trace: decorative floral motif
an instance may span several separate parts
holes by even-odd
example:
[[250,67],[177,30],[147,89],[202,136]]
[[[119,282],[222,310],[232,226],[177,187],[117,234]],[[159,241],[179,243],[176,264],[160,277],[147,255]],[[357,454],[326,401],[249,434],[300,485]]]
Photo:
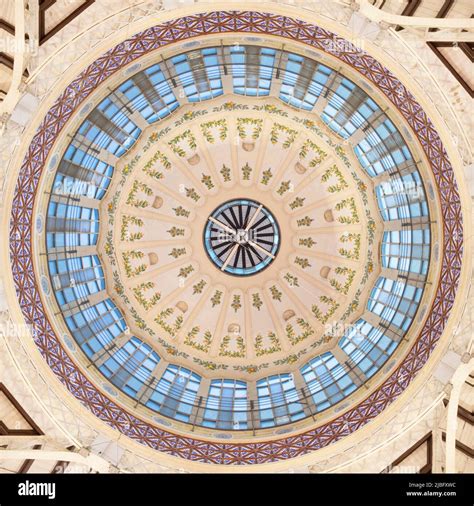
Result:
[[294,210],[295,209],[303,206],[304,202],[306,198],[304,197],[296,197],[289,205],[290,209]]
[[150,330],[145,321],[137,312],[134,308],[131,308],[131,314],[134,320],[135,325],[141,330],[146,331]]
[[168,134],[171,130],[169,126],[163,129],[162,129],[158,132],[156,131],[151,134],[147,141],[147,142],[143,148],[143,151],[146,152],[150,149],[152,145],[162,138],[164,136]]
[[256,373],[262,369],[268,368],[269,364],[268,363],[264,363],[257,365],[253,364],[245,365],[236,365],[232,368],[236,371],[244,372],[248,374],[252,374]]
[[261,307],[262,307],[263,303],[258,293],[254,293],[253,295],[252,293],[252,306],[256,308],[256,309],[260,311]]
[[128,164],[124,165],[123,170],[122,168],[122,173],[124,176],[128,176],[132,171],[135,166],[138,162],[140,158],[140,156],[138,155],[134,157]]
[[185,247],[179,248],[174,247],[172,250],[169,254],[169,256],[171,256],[176,259],[181,256],[186,254],[186,249]]
[[190,213],[191,212],[185,209],[180,205],[179,207],[173,208],[173,210],[178,217],[189,217]]
[[263,119],[245,118],[237,118],[237,130],[240,138],[245,139],[249,138],[247,131],[247,126],[251,127],[251,131],[250,138],[254,141],[258,139],[261,133],[263,126]]
[[270,140],[272,144],[276,144],[279,140],[279,134],[282,133],[286,134],[286,137],[282,144],[283,149],[288,149],[293,143],[296,138],[298,131],[290,128],[282,124],[274,123],[270,135]]
[[115,249],[113,244],[112,231],[107,232],[107,233],[105,245],[104,247],[105,253],[111,257],[111,263],[115,264],[115,260],[112,260],[113,257],[114,259],[114,253]]
[[140,191],[147,196],[153,195],[153,190],[147,185],[141,181],[135,180],[133,183],[132,188],[128,196],[126,203],[129,205],[139,208],[144,208],[148,207],[149,203],[147,200],[141,199],[141,200],[136,198],[136,194]]
[[185,229],[183,228],[179,228],[175,226],[174,226],[170,229],[166,231],[173,237],[184,236],[185,234]]
[[197,202],[200,198],[199,194],[198,194],[194,188],[185,188],[186,197],[190,198],[194,201]]
[[269,168],[262,172],[261,184],[265,185],[269,185],[268,184],[270,180],[273,177],[272,170]]
[[303,227],[303,226],[307,227],[311,226],[311,225],[314,220],[314,219],[308,216],[303,217],[305,218],[297,219],[297,226],[299,227]]
[[314,241],[312,237],[308,237],[306,238],[299,238],[299,243],[298,241],[299,246],[303,246],[308,248],[312,248],[316,243],[317,245],[316,241]]
[[134,225],[138,227],[142,227],[144,223],[142,219],[138,217],[134,216],[126,215],[122,215],[122,222],[120,232],[120,236],[122,241],[127,241],[131,242],[139,240],[143,237],[143,233],[139,232],[129,233],[128,229],[130,225]]
[[372,244],[375,235],[376,225],[375,220],[374,220],[368,216],[367,225],[368,236],[369,244]]
[[272,104],[267,104],[263,105],[255,105],[252,110],[261,111],[265,111],[266,113],[273,114],[278,114],[279,116],[286,117],[288,116],[288,113],[285,111]]
[[338,309],[339,305],[335,300],[325,295],[319,297],[320,302],[325,303],[328,307],[324,314],[318,305],[312,305],[312,311],[314,315],[321,323],[325,324],[328,320],[335,312]]
[[183,325],[184,318],[181,314],[176,317],[174,322],[171,324],[167,322],[167,319],[173,315],[175,310],[174,308],[168,307],[168,308],[160,312],[156,318],[155,317],[155,322],[166,332],[172,337],[174,338]]
[[314,334],[314,331],[308,322],[307,322],[302,318],[297,318],[296,322],[302,330],[301,334],[296,334],[294,327],[290,322],[285,326],[286,335],[291,344],[295,345],[304,340],[310,336]]
[[237,294],[236,293],[233,297],[232,303],[231,306],[234,310],[236,312],[242,307],[241,300],[241,296]]
[[152,158],[144,165],[143,170],[146,174],[155,179],[161,179],[164,177],[162,172],[155,170],[154,166],[158,160],[166,170],[171,170],[171,163],[167,157],[160,151],[156,151]]
[[281,302],[282,298],[282,293],[274,284],[273,286],[269,288],[273,300],[277,300],[277,301]]
[[336,193],[348,188],[348,184],[344,178],[339,168],[334,164],[325,171],[321,177],[321,182],[326,183],[332,179],[330,178],[335,178],[337,182],[336,184],[332,184],[328,186],[327,190],[331,193]]
[[[120,196],[120,192],[116,191],[112,198],[107,207],[108,218],[108,222],[111,226],[114,222],[117,208],[117,204]],[[125,177],[123,177],[123,180],[125,180]]]
[[360,192],[366,192],[367,190],[367,186],[364,182],[360,181],[359,181],[357,185],[358,188]]
[[223,295],[222,291],[218,290],[217,289],[211,299],[212,307],[216,307],[215,306],[220,304],[221,303],[222,293]]
[[193,357],[193,361],[202,367],[206,369],[211,371],[218,370],[224,370],[228,369],[228,365],[224,364],[217,364],[214,362],[206,360],[203,360],[197,357]]
[[200,330],[200,326],[194,326],[186,335],[184,342],[184,344],[188,345],[199,351],[206,353],[208,353],[212,342],[212,335],[210,331],[206,330],[203,335],[202,341],[196,341],[196,337]]
[[141,273],[145,271],[147,267],[146,264],[140,264],[136,267],[132,267],[131,260],[140,259],[144,257],[144,253],[140,251],[132,250],[122,252],[122,256],[126,275],[130,278],[136,276]]
[[113,271],[114,289],[117,294],[123,297],[127,297],[125,295],[125,288],[121,280],[120,275],[117,271]]
[[213,112],[219,112],[223,110],[226,111],[244,110],[248,110],[249,108],[250,107],[246,104],[236,104],[235,102],[229,101],[220,106],[216,106],[213,108]]
[[339,253],[346,258],[354,260],[358,260],[359,258],[361,243],[361,235],[354,233],[345,233],[340,237],[339,241],[343,243],[352,242],[354,245],[354,249],[350,250],[343,248],[339,248]]
[[281,182],[277,192],[280,196],[282,196],[292,188],[292,184],[290,180],[289,180]]
[[311,265],[311,264],[307,258],[299,257],[299,256],[295,258],[294,263],[298,265],[303,269],[305,269],[312,266]]
[[256,356],[259,357],[265,355],[267,355],[281,351],[281,345],[279,340],[277,336],[274,332],[268,332],[266,338],[269,342],[269,346],[264,346],[264,337],[260,334],[257,335],[255,339],[255,346]]
[[252,169],[247,162],[242,168],[241,170],[242,172],[242,179],[245,180],[250,180],[250,176],[252,171]]
[[336,147],[335,145],[335,151],[338,156],[344,161],[347,167],[351,166],[350,165],[350,162],[344,149],[341,145],[337,145]]
[[297,277],[289,273],[286,273],[284,277],[284,279],[288,282],[289,286],[295,287],[294,286],[298,287],[299,286],[299,282]]
[[197,284],[193,285],[193,294],[201,294],[206,284],[207,284],[206,281],[205,281],[201,279]]
[[304,160],[308,155],[310,151],[314,153],[314,155],[311,159],[309,163],[309,167],[313,168],[321,164],[323,160],[327,157],[327,153],[317,146],[314,142],[309,139],[307,139],[303,144],[300,149],[299,154],[300,160]]
[[342,267],[338,266],[335,270],[335,273],[342,276],[346,276],[346,280],[343,284],[333,277],[329,281],[331,286],[335,288],[338,291],[346,295],[351,285],[356,273],[356,271],[347,267]]
[[239,334],[233,335],[225,335],[221,343],[220,348],[219,355],[234,358],[244,358],[246,353],[246,349],[245,344],[243,337]]
[[158,171],[155,169],[151,168],[147,170],[146,171],[144,167],[144,172],[151,177],[156,180],[160,180],[164,178],[164,176],[162,172]]
[[178,156],[182,157],[186,157],[186,149],[182,148],[183,143],[188,150],[193,151],[197,148],[196,140],[190,129],[180,134],[167,143],[171,148]]
[[207,142],[211,143],[211,144],[215,143],[215,137],[212,131],[214,129],[218,129],[219,140],[223,141],[227,138],[227,134],[228,130],[227,123],[225,119],[217,120],[207,122],[200,125],[202,133]]
[[365,283],[374,269],[374,265],[372,251],[368,251],[367,260],[364,270],[364,274],[361,280],[361,283]]
[[185,278],[187,278],[188,277],[190,273],[194,271],[194,267],[191,265],[187,265],[189,266],[184,267],[179,270],[178,277]]
[[224,164],[223,165],[220,171],[220,172],[223,178],[224,182],[230,182],[231,180],[231,169]]
[[[364,182],[355,171],[351,171],[351,175],[353,179],[356,183],[357,184],[357,188],[360,194],[365,205],[367,206],[368,204],[367,186]],[[350,164],[348,161],[346,165],[346,166],[350,168]]]
[[154,288],[155,284],[154,282],[148,281],[140,284],[133,288],[133,291],[138,302],[147,310],[151,309],[160,299],[162,295],[158,292],[156,292],[149,298],[145,298],[144,292],[150,290]]
[[336,204],[335,209],[340,212],[343,209],[348,208],[351,214],[350,216],[342,215],[338,216],[337,220],[341,223],[348,224],[352,224],[359,223],[359,218],[355,201],[353,197],[349,197]]
[[215,187],[215,186],[210,175],[206,175],[203,173],[202,175],[201,182],[210,190]]
[[278,366],[281,365],[290,365],[296,363],[301,356],[305,354],[306,354],[306,350],[305,349],[301,350],[296,354],[292,354],[282,359],[273,362],[273,364]]
[[181,126],[183,124],[191,121],[198,117],[208,114],[208,110],[201,110],[193,111],[195,110],[191,111],[188,111],[178,120],[174,123],[175,127]]
[[190,358],[189,354],[185,352],[180,350],[174,346],[170,345],[169,342],[156,335],[156,334],[151,328],[149,334],[155,339],[163,346],[167,353],[173,356],[183,357],[184,359],[188,359]]

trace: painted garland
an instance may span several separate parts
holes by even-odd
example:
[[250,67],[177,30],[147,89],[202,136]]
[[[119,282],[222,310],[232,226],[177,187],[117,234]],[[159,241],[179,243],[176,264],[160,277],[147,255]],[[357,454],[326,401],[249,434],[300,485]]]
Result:
[[[66,388],[85,406],[102,421],[137,442],[167,454],[197,462],[215,464],[262,464],[293,458],[329,445],[352,433],[372,420],[399,396],[425,364],[441,336],[453,306],[461,270],[463,243],[463,230],[460,199],[453,170],[439,136],[428,117],[414,97],[392,73],[364,51],[354,48],[344,39],[320,27],[290,17],[249,11],[225,11],[191,15],[160,24],[140,32],[106,52],[78,75],[56,100],[46,115],[33,138],[20,169],[13,200],[10,225],[10,252],[13,276],[19,303],[25,319],[34,329],[34,340],[45,360]],[[430,312],[423,328],[403,362],[381,386],[358,405],[324,425],[301,434],[265,442],[235,443],[212,442],[180,435],[157,427],[134,416],[98,390],[74,364],[50,324],[40,297],[41,289],[35,275],[32,259],[32,235],[35,226],[33,208],[40,177],[55,140],[77,107],[103,82],[121,68],[153,50],[198,36],[219,33],[246,33],[272,35],[294,40],[327,53],[349,65],[378,87],[396,107],[408,123],[421,144],[430,163],[438,189],[443,219],[443,242],[440,254],[442,265],[440,280]]]

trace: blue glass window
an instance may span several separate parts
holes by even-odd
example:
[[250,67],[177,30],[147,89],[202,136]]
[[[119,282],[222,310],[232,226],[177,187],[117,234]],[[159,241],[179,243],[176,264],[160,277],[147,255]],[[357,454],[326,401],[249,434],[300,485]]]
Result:
[[[213,221],[208,221],[204,231],[204,245],[206,252],[213,263],[224,272],[241,276],[247,276],[255,274],[266,268],[272,261],[278,251],[280,242],[280,233],[278,224],[269,210],[256,201],[243,199],[236,199],[224,203],[212,212]],[[235,235],[224,231],[220,226],[216,226],[216,221],[227,224],[237,233],[246,229],[248,222],[250,227],[236,242]],[[272,256],[262,254],[261,249],[268,251]],[[257,246],[246,244],[250,240]],[[254,213],[259,213],[255,218]]]
[[89,358],[101,350],[115,338],[126,331],[126,324],[119,310],[111,300],[108,299],[92,306],[82,307],[81,310],[71,316],[65,318],[67,324],[74,338]]
[[90,295],[105,289],[105,285],[104,274],[98,256],[89,256],[80,257],[61,259],[63,260],[49,260],[49,266],[50,274],[52,278],[52,282],[59,305],[69,304],[73,301],[85,298]]
[[327,104],[320,118],[335,132],[344,138],[348,138],[358,129],[368,124],[367,121],[374,113],[380,112],[380,108],[376,104],[362,89],[358,87],[352,82],[344,78],[336,90],[331,94]]
[[194,51],[171,58],[173,63],[178,77],[189,102],[196,102],[209,99],[214,98],[223,94],[223,90],[217,53],[217,49],[213,48]]
[[401,272],[410,272],[423,275],[427,274],[429,262],[430,250],[430,229],[403,229],[405,230],[390,231],[384,232],[382,247],[382,266],[397,270]]
[[247,401],[247,386],[246,382],[229,379],[219,379],[217,380],[212,380],[210,385],[203,420],[203,425],[207,427],[226,429],[242,430],[247,428],[247,416],[249,408]]
[[113,172],[113,167],[94,156],[70,144],[59,166],[53,186],[53,190],[55,194],[76,196],[85,196],[89,198],[101,199],[109,185]]
[[417,288],[401,280],[396,281],[381,276],[377,281],[370,295],[367,306],[368,309],[381,317],[383,322],[394,325],[406,331],[408,329],[415,314],[423,292],[422,288]]
[[127,99],[127,106],[134,110],[138,111],[150,124],[167,116],[180,105],[171,88],[169,83],[158,64],[156,64],[141,72],[137,73],[118,88],[124,95]]
[[92,111],[82,125],[78,128],[78,134],[82,135],[95,149],[105,149],[111,153],[118,157],[122,156],[134,143],[141,133],[141,129],[125,114],[126,108],[126,104],[118,103],[116,98],[107,97]]
[[372,376],[381,368],[397,347],[398,342],[393,340],[386,335],[383,328],[374,326],[360,318],[340,340],[338,344],[341,349],[349,356],[354,365],[358,366],[368,379]]
[[231,49],[231,55],[233,83],[233,93],[251,96],[269,96],[272,79],[273,69],[276,51],[268,48],[262,48],[255,46],[233,46]]
[[98,209],[94,209],[54,202],[50,202],[48,208],[47,233],[47,248],[53,248],[68,247],[92,245],[96,244],[99,231],[99,214]]
[[386,171],[393,172],[400,165],[411,160],[411,154],[406,144],[398,131],[391,121],[388,118],[375,128],[371,127],[367,129],[365,137],[354,149],[355,152],[362,166],[367,172],[372,177]]
[[167,368],[164,373],[146,404],[150,408],[166,416],[185,422],[189,421],[200,383],[201,377],[188,369],[171,364]]
[[428,216],[428,205],[426,200],[422,182],[418,172],[413,172],[402,177],[385,182],[375,187],[378,204],[383,220],[394,220],[412,218],[418,218],[422,216]]
[[310,360],[307,364],[300,369],[303,377],[312,396],[315,406],[317,412],[322,411],[337,403],[354,391],[356,386],[342,365],[337,360],[331,352],[327,352]]
[[133,398],[137,398],[137,394],[151,375],[161,358],[152,349],[149,345],[141,341],[138,337],[132,336],[131,339],[118,349],[111,352],[111,356],[98,369],[117,387]]
[[305,416],[303,408],[296,390],[293,378],[291,374],[282,374],[268,377],[257,381],[257,390],[259,410],[260,424],[262,428],[270,427],[284,424],[298,420]]
[[280,99],[293,106],[307,110],[311,110],[314,106],[318,98],[325,86],[332,71],[331,69],[310,59],[294,54],[289,53],[288,59],[283,76],[280,92]]

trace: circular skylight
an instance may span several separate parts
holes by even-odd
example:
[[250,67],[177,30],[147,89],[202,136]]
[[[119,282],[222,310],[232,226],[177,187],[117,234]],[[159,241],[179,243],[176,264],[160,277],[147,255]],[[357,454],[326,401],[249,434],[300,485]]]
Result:
[[220,206],[212,212],[208,219],[204,232],[204,246],[211,261],[223,272],[240,276],[248,276],[258,273],[266,267],[274,260],[279,248],[280,236],[278,224],[269,210],[258,202],[246,199],[234,199]]

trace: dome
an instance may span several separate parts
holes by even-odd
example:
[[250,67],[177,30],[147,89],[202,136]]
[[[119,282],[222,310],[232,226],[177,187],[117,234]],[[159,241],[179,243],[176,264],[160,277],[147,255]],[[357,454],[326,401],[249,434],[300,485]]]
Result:
[[17,300],[39,351],[69,397],[76,398],[93,416],[147,449],[204,464],[268,464],[301,457],[353,436],[396,404],[435,352],[454,303],[462,265],[463,228],[460,199],[452,165],[435,127],[411,91],[375,57],[327,29],[296,18],[264,12],[216,11],[154,24],[121,41],[96,58],[66,85],[39,125],[20,168],[10,211],[10,255]]

